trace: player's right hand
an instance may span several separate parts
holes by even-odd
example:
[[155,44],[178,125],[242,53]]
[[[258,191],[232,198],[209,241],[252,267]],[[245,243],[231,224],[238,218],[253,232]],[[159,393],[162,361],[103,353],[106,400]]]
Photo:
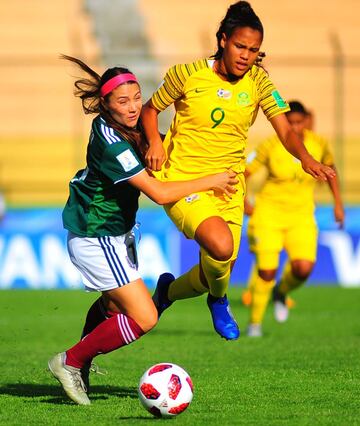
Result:
[[335,170],[331,167],[325,165],[315,160],[312,156],[308,155],[306,158],[301,161],[303,170],[311,175],[316,179],[323,180],[321,181],[326,181],[336,176],[336,174]]
[[160,141],[151,143],[149,147],[145,156],[145,161],[146,165],[150,170],[157,171],[161,170],[161,167],[164,162],[166,157],[164,148],[163,147],[161,140]]
[[237,190],[235,186],[239,181],[237,178],[237,174],[232,170],[227,170],[227,171],[213,175],[214,182],[211,188],[216,192],[220,193],[225,194],[230,198],[232,198],[232,194],[236,194]]

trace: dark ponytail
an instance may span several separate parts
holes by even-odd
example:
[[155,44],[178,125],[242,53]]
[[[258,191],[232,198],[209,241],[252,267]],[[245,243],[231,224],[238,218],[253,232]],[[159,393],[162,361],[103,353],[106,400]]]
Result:
[[[218,60],[222,57],[223,49],[221,46],[221,41],[224,33],[228,38],[233,34],[234,30],[238,28],[249,27],[260,32],[263,39],[264,36],[264,31],[263,26],[259,18],[255,13],[250,4],[246,1],[239,1],[229,7],[224,18],[221,22],[218,30],[216,34],[217,42],[217,51],[214,56],[214,59]],[[266,54],[263,52],[259,52],[259,56],[257,62],[258,65]]]

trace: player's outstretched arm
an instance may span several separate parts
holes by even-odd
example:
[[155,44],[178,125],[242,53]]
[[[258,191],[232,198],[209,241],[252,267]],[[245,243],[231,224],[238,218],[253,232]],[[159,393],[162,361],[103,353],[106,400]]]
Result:
[[162,165],[165,160],[165,151],[162,144],[162,139],[158,127],[158,116],[159,112],[152,104],[151,99],[142,107],[141,118],[145,134],[149,144],[149,147],[145,157],[146,166],[150,169],[155,171],[159,171]]
[[131,178],[128,182],[137,188],[150,198],[153,201],[158,204],[162,205],[174,202],[193,193],[202,191],[213,190],[225,194],[230,197],[237,191],[234,186],[239,182],[234,171],[230,170],[224,172],[206,176],[201,178],[185,181],[162,182],[144,171]]
[[290,153],[301,161],[304,171],[310,174],[316,179],[324,180],[325,181],[336,176],[334,169],[315,160],[309,153],[302,142],[291,128],[284,113],[276,116],[270,119],[270,121],[280,140],[284,146]]

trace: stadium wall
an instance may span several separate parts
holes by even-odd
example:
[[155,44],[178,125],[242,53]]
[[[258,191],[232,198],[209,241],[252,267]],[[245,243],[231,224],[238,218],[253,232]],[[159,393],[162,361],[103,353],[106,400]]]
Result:
[[[138,75],[145,101],[157,87],[166,69],[173,64],[190,61],[213,54],[216,48],[215,32],[231,0],[207,1],[175,0],[168,2],[161,0],[50,0],[14,0],[0,2],[0,90],[2,97],[0,108],[0,188],[10,206],[60,206],[65,203],[68,192],[68,183],[76,170],[83,167],[91,117],[84,117],[80,102],[72,95],[74,78],[80,74],[76,68],[57,57],[62,53],[77,56],[101,73],[106,66],[126,65]],[[268,53],[263,63],[284,99],[300,98],[315,114],[315,130],[328,139],[333,148],[342,186],[343,199],[347,203],[360,203],[359,183],[360,179],[360,123],[358,111],[360,56],[360,28],[359,24],[360,2],[356,0],[305,0],[301,2],[256,0],[252,4],[265,25],[265,38],[262,48]],[[250,132],[249,151],[265,137],[271,136],[272,130],[261,112]],[[316,194],[317,203],[329,203],[333,200],[324,185]],[[163,133],[167,129],[174,110],[170,108],[159,116]]]
[[[61,209],[10,209],[0,225],[0,289],[73,289],[82,288],[79,275],[69,260],[66,247],[66,233],[61,226]],[[318,260],[310,280],[311,285],[331,284],[346,287],[360,287],[360,206],[347,208],[347,221],[345,230],[336,229],[330,207],[319,207],[316,213],[320,231],[319,236]],[[194,264],[198,258],[197,248],[193,241],[186,240],[177,230],[160,208],[153,209],[141,209],[138,215],[139,226],[138,239],[140,239],[138,246],[140,262],[140,271],[150,289],[155,285],[158,275],[165,271],[171,271],[177,276]],[[248,250],[246,231],[247,221],[245,220],[239,259],[234,269],[231,280],[233,285],[245,285],[254,260]]]

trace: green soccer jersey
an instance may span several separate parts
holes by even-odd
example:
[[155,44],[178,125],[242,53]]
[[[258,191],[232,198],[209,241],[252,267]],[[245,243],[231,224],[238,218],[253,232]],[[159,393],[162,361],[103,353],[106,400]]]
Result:
[[123,235],[134,226],[140,191],[128,183],[128,179],[138,174],[144,170],[144,166],[132,146],[116,131],[107,125],[103,118],[97,116],[93,121],[87,152],[87,168],[78,171],[74,178],[70,182],[70,195],[63,211],[63,221],[64,227],[78,236],[89,237],[114,236]]

